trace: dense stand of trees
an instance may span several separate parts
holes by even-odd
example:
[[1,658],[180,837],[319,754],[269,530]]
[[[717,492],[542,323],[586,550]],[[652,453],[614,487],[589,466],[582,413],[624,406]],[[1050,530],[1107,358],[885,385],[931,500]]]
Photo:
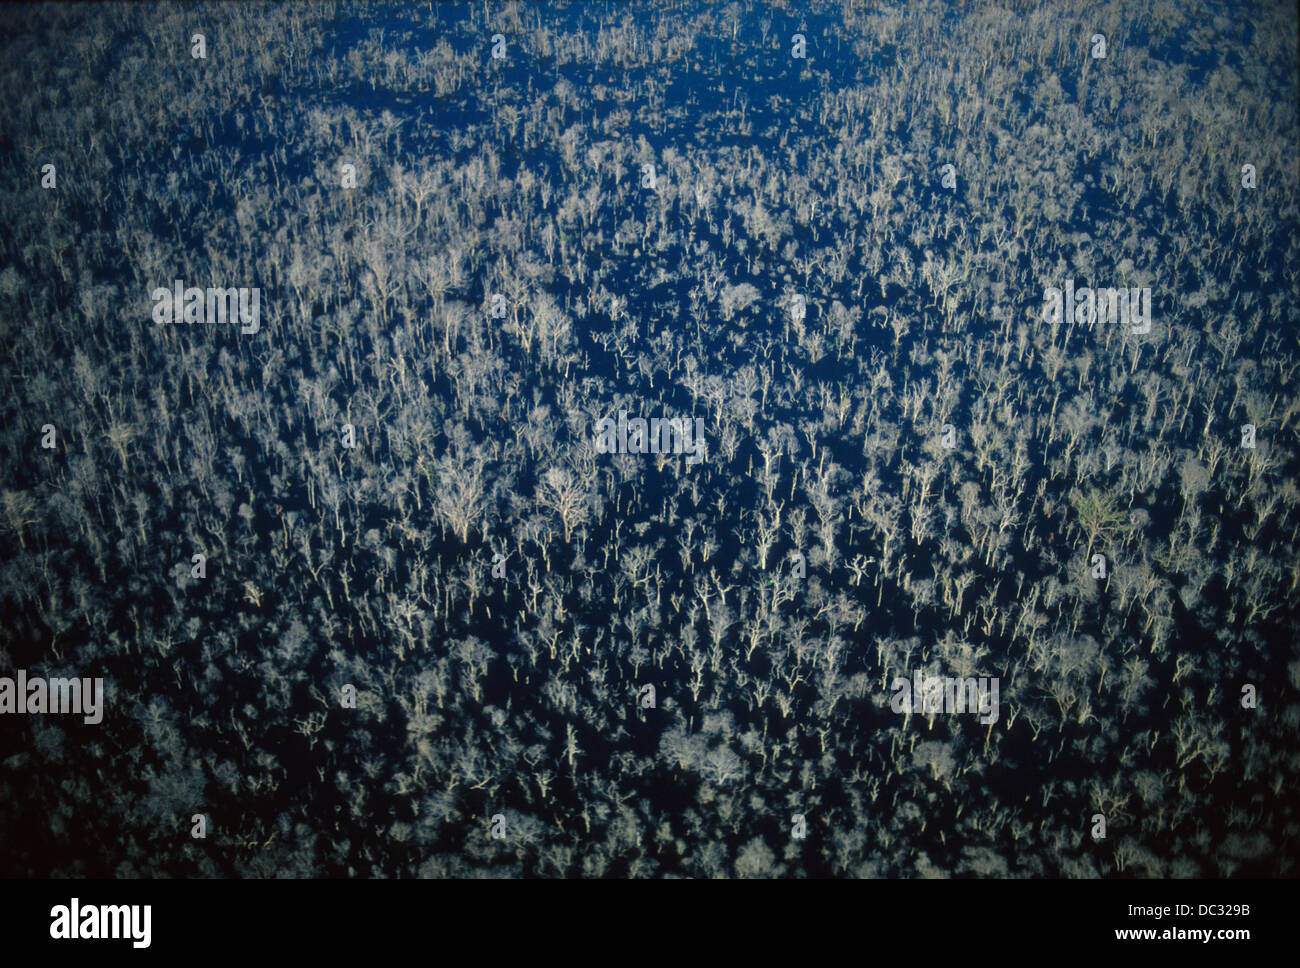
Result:
[[[1295,12],[1284,4],[1229,13],[1218,3],[1125,8],[1079,2],[878,12],[851,4],[500,5],[100,5],[11,9],[0,27],[5,108],[0,117],[0,352],[4,383],[0,485],[0,674],[105,676],[108,711],[98,727],[55,716],[5,716],[0,751],[0,872],[13,875],[1213,876],[1294,872],[1300,553]],[[152,322],[150,293],[179,279],[192,286],[261,287],[261,330]],[[914,673],[1001,679],[997,720],[890,709],[892,679]],[[595,423],[618,415],[704,419],[708,457],[596,452]],[[1043,317],[1045,289],[1081,286],[1151,287],[1152,328]]]

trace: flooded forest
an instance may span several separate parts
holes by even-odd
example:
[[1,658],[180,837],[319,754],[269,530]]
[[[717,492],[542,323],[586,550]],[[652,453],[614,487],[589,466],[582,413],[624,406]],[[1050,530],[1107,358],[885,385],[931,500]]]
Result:
[[1300,264],[1296,7],[1286,3],[597,2],[479,3],[12,5],[0,16],[0,407],[0,874],[7,877],[394,878],[1203,878],[1296,876],[1300,758]]

